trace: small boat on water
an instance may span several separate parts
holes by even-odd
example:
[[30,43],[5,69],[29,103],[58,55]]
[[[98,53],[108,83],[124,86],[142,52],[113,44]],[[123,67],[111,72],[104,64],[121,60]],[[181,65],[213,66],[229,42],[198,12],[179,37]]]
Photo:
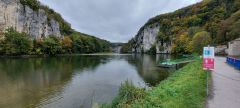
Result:
[[162,62],[156,66],[163,68],[177,68],[180,66],[178,65],[189,63],[195,61],[193,60],[185,60],[179,61],[181,60],[176,61],[178,60],[172,61],[169,60],[171,59],[167,59],[167,60],[168,61]]
[[158,67],[167,68],[173,68],[177,65],[172,65],[164,64],[161,64],[157,65]]
[[158,67],[167,68],[173,68],[177,65],[176,64],[175,62],[171,62],[170,59],[169,60],[168,58],[166,62],[161,62],[158,66],[157,64]]

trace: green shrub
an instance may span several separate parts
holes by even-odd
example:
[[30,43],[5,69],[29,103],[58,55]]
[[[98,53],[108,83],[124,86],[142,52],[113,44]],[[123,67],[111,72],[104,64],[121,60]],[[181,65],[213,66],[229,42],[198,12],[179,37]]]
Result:
[[44,44],[43,39],[35,39],[33,42],[34,47],[33,52],[35,54],[40,55],[44,54]]
[[176,37],[172,46],[172,53],[183,54],[192,53],[188,50],[189,44],[191,41],[191,39],[189,37],[187,32],[182,32],[184,33],[180,34],[180,36]]
[[192,40],[191,45],[192,47],[193,45],[193,51],[197,53],[201,54],[203,50],[203,47],[211,44],[212,42],[212,41],[211,37],[209,33],[205,31],[201,31],[203,32],[199,32],[195,34]]
[[49,36],[49,37],[44,39],[43,44],[44,53],[49,55],[53,55],[60,54],[62,49],[61,50],[62,47],[61,46],[60,39],[56,38],[58,37],[53,36]]
[[192,38],[195,34],[199,32],[204,31],[203,29],[198,26],[193,26],[195,27],[191,27],[188,29],[188,33],[189,37],[191,37]]
[[159,31],[156,38],[157,41],[169,42],[170,38],[170,37],[164,34],[162,33],[164,32]]
[[111,105],[107,105],[101,106],[104,108],[126,108],[128,107],[136,101],[136,100],[144,98],[146,94],[145,90],[141,88],[135,87],[132,82],[127,81],[121,85],[119,89],[119,93],[118,95],[113,101]]
[[37,0],[20,0],[20,3],[24,5],[28,6],[32,9],[34,10],[38,10],[40,7],[40,2]]
[[152,45],[152,46],[148,52],[146,53],[152,54],[156,54],[156,44]]
[[3,41],[2,42],[3,45],[1,46],[4,48],[1,48],[4,53],[4,54],[11,55],[17,55],[26,54],[30,54],[33,46],[32,43],[32,41],[28,35],[24,33],[20,33],[16,31],[12,28],[10,28],[6,30],[5,37]]
[[69,36],[65,36],[62,40],[62,52],[65,53],[72,53],[73,42]]

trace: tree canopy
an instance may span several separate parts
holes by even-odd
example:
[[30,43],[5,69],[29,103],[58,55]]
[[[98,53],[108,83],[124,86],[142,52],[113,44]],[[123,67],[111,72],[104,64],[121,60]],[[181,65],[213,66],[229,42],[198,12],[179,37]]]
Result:
[[59,38],[55,36],[51,36],[44,38],[40,39],[36,39],[34,40],[30,38],[30,36],[25,33],[20,33],[13,29],[14,28],[8,28],[4,34],[4,38],[0,38],[0,54],[3,55],[22,55],[26,54],[43,55],[45,54],[50,55],[62,54],[81,53],[91,53],[104,52],[108,52],[111,50],[110,47],[110,42],[87,35],[80,33],[76,32],[69,36],[66,36],[62,38]]

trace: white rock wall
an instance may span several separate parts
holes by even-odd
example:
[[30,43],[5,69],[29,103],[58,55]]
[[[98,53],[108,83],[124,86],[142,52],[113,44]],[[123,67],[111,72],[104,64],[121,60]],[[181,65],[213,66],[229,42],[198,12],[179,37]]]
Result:
[[44,10],[40,9],[37,11],[33,11],[30,7],[21,5],[19,1],[20,0],[0,0],[0,30],[3,31],[8,28],[11,27],[15,28],[16,30],[20,32],[24,32],[28,34],[34,38],[48,37],[50,35],[54,35],[58,37],[61,37],[59,25],[59,23],[53,19],[50,19],[50,21],[48,21],[47,16]]
[[[159,54],[170,54],[171,52],[171,42],[157,42],[156,49],[156,53]],[[162,48],[163,48],[163,49],[162,50]]]
[[143,29],[143,31],[142,31],[136,36],[134,40],[135,40],[136,44],[135,42],[135,45],[132,46],[136,47],[131,50],[134,52],[141,53],[143,50],[143,52],[147,52],[152,46],[153,45],[156,43],[156,37],[158,33],[159,29],[159,28],[158,24],[154,24],[149,26],[148,26]]
[[[141,31],[139,33],[134,39],[135,43],[133,46],[132,52],[141,53],[145,53],[150,50],[150,49],[155,43],[156,47],[156,53],[170,53],[171,51],[171,42],[157,42],[156,38],[158,33],[161,28],[159,25],[160,24],[153,24],[151,25],[150,25],[146,27]],[[164,50],[159,50],[161,46],[164,47]]]

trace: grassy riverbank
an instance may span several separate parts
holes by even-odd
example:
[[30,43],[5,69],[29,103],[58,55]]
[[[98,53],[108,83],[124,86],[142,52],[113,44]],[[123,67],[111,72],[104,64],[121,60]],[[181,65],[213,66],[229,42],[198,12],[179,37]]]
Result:
[[138,88],[135,87],[130,84],[123,84],[119,91],[119,95],[116,97],[111,105],[104,105],[103,108],[118,108],[116,107],[125,108],[160,108],[200,108],[204,107],[206,95],[206,84],[207,76],[206,72],[202,70],[202,62],[200,59],[195,62],[187,65],[181,69],[172,74],[169,78],[162,82],[151,90],[146,91],[142,89]]

